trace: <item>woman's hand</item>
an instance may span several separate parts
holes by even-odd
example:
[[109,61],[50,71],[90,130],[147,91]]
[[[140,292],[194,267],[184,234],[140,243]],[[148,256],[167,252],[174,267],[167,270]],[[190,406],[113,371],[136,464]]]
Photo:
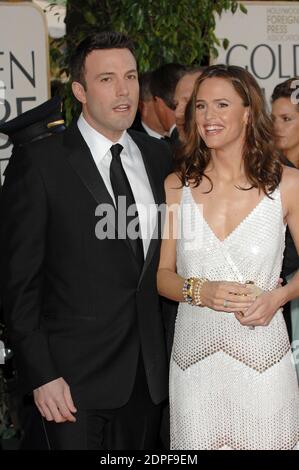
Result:
[[242,312],[236,312],[235,316],[240,323],[245,326],[268,326],[276,312],[281,307],[282,299],[281,292],[282,288],[277,288],[270,292],[265,292],[258,297],[256,299],[252,305],[246,310]]
[[242,284],[235,282],[219,281],[206,281],[201,288],[200,295],[202,304],[214,310],[224,312],[238,312],[246,310],[252,305],[255,299],[256,298],[252,296],[253,292],[251,285]]

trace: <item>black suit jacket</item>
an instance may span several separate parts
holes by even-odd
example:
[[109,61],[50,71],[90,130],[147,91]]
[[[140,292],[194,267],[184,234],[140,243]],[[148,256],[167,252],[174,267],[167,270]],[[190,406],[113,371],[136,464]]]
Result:
[[[63,133],[29,145],[12,158],[8,167],[0,203],[0,215],[1,219],[0,238],[2,250],[0,262],[0,288],[6,322],[17,360],[19,376],[24,391],[30,392],[37,387],[61,376],[69,383],[75,403],[84,407],[109,409],[122,406],[128,399],[134,383],[138,354],[141,347],[151,398],[157,404],[167,397],[167,362],[165,340],[156,285],[156,277],[160,243],[158,239],[152,239],[141,275],[129,242],[121,239],[98,239],[95,235],[96,224],[100,219],[94,214],[99,203],[113,203],[88,148],[77,127],[74,123],[70,128]],[[171,170],[172,162],[168,145],[155,139],[130,130],[131,136],[141,151],[156,204],[164,202],[164,179]]]

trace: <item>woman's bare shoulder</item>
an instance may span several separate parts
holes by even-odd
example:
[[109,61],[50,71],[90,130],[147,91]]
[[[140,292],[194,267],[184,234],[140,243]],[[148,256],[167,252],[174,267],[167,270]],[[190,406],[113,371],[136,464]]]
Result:
[[293,211],[294,203],[298,204],[297,203],[297,197],[299,189],[299,170],[295,168],[284,166],[280,186],[281,198],[285,216],[292,211]]
[[169,174],[165,180],[164,184],[165,186],[166,198],[168,203],[179,202],[181,198],[182,188],[182,182],[177,173],[173,172],[174,173]]
[[165,180],[165,189],[181,189],[182,187],[181,179],[179,177],[178,173],[173,172],[168,175]]
[[287,166],[283,166],[283,169],[281,181],[281,186],[283,190],[284,191],[288,192],[288,190],[292,190],[296,188],[298,192],[299,188],[299,170],[296,168],[289,167]]

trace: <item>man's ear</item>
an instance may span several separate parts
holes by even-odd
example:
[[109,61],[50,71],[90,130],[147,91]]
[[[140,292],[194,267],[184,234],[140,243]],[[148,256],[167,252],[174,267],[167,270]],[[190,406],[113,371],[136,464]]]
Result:
[[163,99],[157,96],[154,99],[158,105],[161,109],[164,109],[166,105]]
[[156,113],[159,118],[160,122],[161,120],[161,115],[163,112],[161,106],[161,102],[164,101],[160,98],[156,96],[154,97],[153,98],[153,103],[154,109]]
[[86,97],[85,90],[82,84],[78,82],[74,81],[73,83],[72,81],[72,91],[76,99],[83,104],[87,103],[86,102]]

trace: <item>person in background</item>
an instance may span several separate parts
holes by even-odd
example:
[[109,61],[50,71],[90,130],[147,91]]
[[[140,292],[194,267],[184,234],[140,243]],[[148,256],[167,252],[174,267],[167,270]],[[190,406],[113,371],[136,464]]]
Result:
[[159,294],[179,302],[170,367],[171,450],[211,450],[224,449],[247,450],[298,449],[299,425],[299,391],[289,340],[281,306],[299,295],[299,270],[288,286],[278,287],[284,247],[286,221],[299,249],[299,207],[293,193],[299,185],[299,174],[295,169],[283,167],[273,140],[273,124],[267,112],[263,94],[254,77],[242,67],[222,65],[208,66],[198,79],[186,110],[186,140],[177,156],[176,169],[165,181],[166,199],[170,209],[163,238],[157,280]]
[[274,88],[271,99],[272,101],[272,114],[276,136],[276,145],[282,152],[286,160],[292,164],[295,168],[299,168],[299,77],[293,77],[279,84]]
[[[62,114],[62,103],[60,97],[56,95],[50,99],[43,103],[0,125],[0,133],[6,135],[10,140],[13,145],[11,159],[15,156],[23,146],[38,140],[45,139],[52,135],[65,131],[65,126]],[[7,360],[4,369],[5,375],[9,389],[9,411],[16,417],[13,423],[17,431],[19,436],[25,436],[22,440],[22,447],[29,449],[34,446],[36,449],[43,450],[47,449],[47,445],[43,430],[41,420],[37,421],[31,422],[32,411],[35,406],[32,395],[20,396],[17,384],[17,377],[15,367],[15,359],[12,352],[12,358]],[[0,305],[0,323],[5,321],[2,317],[2,311]],[[5,335],[5,344],[8,340],[7,335]],[[10,348],[9,342],[5,345]],[[30,432],[26,431],[30,428]]]
[[[274,125],[276,140],[276,146],[281,150],[283,157],[283,164],[299,169],[299,77],[293,77],[279,84],[274,88],[272,96],[272,116]],[[299,257],[295,245],[288,227],[287,226],[286,237],[286,246],[284,256],[283,269],[282,273],[283,277],[290,281],[295,273],[299,268]],[[290,302],[290,312],[291,326],[290,331],[292,343],[295,351],[296,349],[296,341],[299,342],[299,299],[298,298]],[[298,379],[299,381],[299,361],[296,365]],[[285,314],[287,322],[289,317],[287,308]],[[294,192],[294,198],[297,198],[297,192]]]
[[156,113],[153,97],[151,93],[150,83],[151,79],[151,71],[143,73],[139,77],[139,84],[140,88],[139,99],[138,111],[135,119],[133,124],[131,128],[141,132],[144,132],[151,136],[159,139],[163,138],[165,132],[160,122]]
[[184,65],[174,63],[170,63],[161,66],[153,71],[151,77],[151,93],[154,99],[154,107],[159,120],[164,130],[165,137],[174,148],[178,140],[178,132],[176,128],[174,97],[175,89],[178,81],[184,73],[186,68]]
[[39,105],[25,112],[9,121],[3,122],[0,125],[0,134],[5,134],[13,145],[12,150],[12,156],[19,147],[31,142],[47,137],[64,130],[65,128],[64,120],[62,116],[62,104],[61,99],[57,94],[50,99]]
[[13,145],[13,152],[17,150],[19,147],[35,141],[40,140],[65,130],[65,123],[62,114],[62,105],[61,98],[57,95],[43,103],[25,112],[11,120],[0,124],[0,133],[7,135]]
[[184,126],[185,122],[185,109],[188,102],[192,94],[192,93],[196,79],[200,76],[204,69],[204,67],[197,66],[199,67],[194,66],[194,67],[187,68],[183,76],[179,80],[176,86],[173,100],[175,108],[175,113],[176,127],[179,135],[179,139],[182,143],[185,138]]

